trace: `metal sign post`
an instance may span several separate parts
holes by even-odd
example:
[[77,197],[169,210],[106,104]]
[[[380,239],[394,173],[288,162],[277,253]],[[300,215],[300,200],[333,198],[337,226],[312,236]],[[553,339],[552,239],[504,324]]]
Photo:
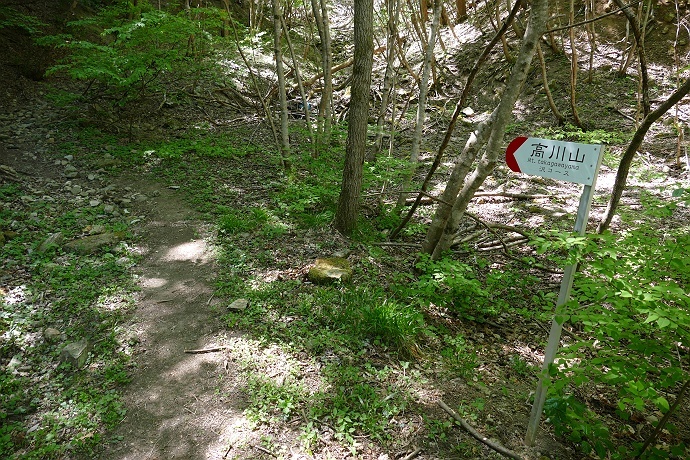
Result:
[[[580,198],[574,231],[583,237],[591,208],[592,198],[597,176],[603,155],[603,147],[599,145],[581,144],[532,138],[520,137],[511,142],[506,153],[507,164],[512,170],[555,179],[584,184],[583,192]],[[550,332],[541,373],[530,415],[525,441],[526,446],[533,446],[546,397],[546,392],[549,381],[548,367],[554,362],[559,346],[563,323],[558,321],[564,312],[564,306],[569,300],[577,263],[565,268]]]

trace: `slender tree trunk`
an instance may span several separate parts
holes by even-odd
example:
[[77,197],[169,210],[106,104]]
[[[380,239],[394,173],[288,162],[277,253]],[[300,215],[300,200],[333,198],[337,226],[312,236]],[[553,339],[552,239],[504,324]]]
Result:
[[330,29],[330,22],[327,4],[327,0],[320,0],[321,11],[324,28],[324,36],[325,40],[323,44],[323,53],[325,65],[324,70],[324,86],[321,97],[326,99],[324,114],[324,120],[323,133],[325,142],[330,143],[331,132],[333,119],[333,88],[331,67],[333,63]]
[[361,193],[362,171],[366,145],[370,87],[373,62],[373,0],[354,0],[354,58],[350,105],[348,116],[348,135],[346,145],[346,153],[342,186],[334,223],[336,229],[345,235],[350,235],[355,228],[359,210],[359,202]]
[[656,109],[648,114],[644,119],[636,131],[631,141],[621,159],[617,172],[612,194],[606,210],[604,217],[598,226],[597,231],[600,234],[608,228],[614,216],[623,192],[627,183],[627,179],[633,159],[647,132],[654,122],[655,122],[685,96],[690,90],[690,77],[665,101]]
[[[281,144],[273,118],[272,114],[264,98],[261,93],[258,82],[253,70],[242,49],[238,33],[230,12],[229,5],[226,3],[228,17],[230,18],[230,24],[232,27],[235,39],[237,50],[247,68],[257,95],[260,101],[266,118],[269,124],[276,145],[280,150]],[[281,154],[281,164],[284,170],[289,169]]]
[[[534,0],[531,5],[530,16],[523,42],[500,102],[485,125],[478,130],[484,138],[483,132],[488,128],[488,140],[485,152],[471,177],[466,182],[457,198],[453,196],[452,190],[458,190],[465,181],[466,173],[456,175],[452,184],[450,179],[445,189],[450,189],[445,201],[439,204],[423,246],[423,251],[432,255],[432,258],[439,258],[444,251],[450,248],[458,224],[476,190],[478,189],[495,166],[501,148],[506,127],[512,115],[512,110],[527,77],[538,42],[545,30],[546,19],[548,14],[548,0]],[[467,163],[471,164],[470,158],[461,158],[459,164],[464,164],[458,169],[465,169]],[[477,134],[476,139],[481,140]],[[451,209],[450,203],[454,203]]]
[[613,0],[616,5],[621,8],[628,21],[637,45],[638,57],[640,62],[642,93],[642,98],[643,116],[645,117],[649,114],[651,105],[649,96],[648,83],[648,74],[645,49],[640,25],[632,11],[630,5],[625,5],[622,0]]
[[290,147],[288,123],[288,117],[287,100],[285,78],[282,53],[282,16],[280,0],[272,0],[273,4],[274,45],[274,55],[276,66],[276,71],[278,82],[278,88],[280,109],[281,131],[281,141],[280,145],[281,155],[285,169],[290,169]]
[[[295,78],[303,105],[305,117],[305,122],[308,129],[310,140],[315,149],[315,140],[311,122],[311,115],[310,108],[300,73],[298,60],[296,55],[290,38],[289,31],[283,19],[281,17],[281,24],[288,46],[295,73]],[[317,153],[314,150],[314,155]]]
[[583,125],[579,117],[576,98],[577,91],[578,65],[578,55],[575,38],[575,30],[573,26],[575,22],[574,15],[574,0],[570,0],[569,13],[569,21],[571,26],[569,29],[569,33],[571,53],[570,93],[570,103],[574,122],[576,126],[582,129]]
[[316,133],[317,145],[318,150],[322,144],[329,142],[331,122],[332,117],[331,113],[332,89],[332,58],[330,44],[330,37],[328,15],[325,5],[325,0],[311,0],[312,10],[319,34],[321,46],[321,55],[324,85],[322,90],[317,119],[317,129]]
[[383,127],[389,103],[390,95],[394,91],[396,70],[394,66],[395,62],[395,52],[397,37],[397,25],[399,17],[400,8],[400,4],[399,0],[387,0],[388,19],[387,30],[386,53],[386,67],[383,85],[380,111],[377,120],[377,136],[375,142],[376,149],[372,159],[381,152],[383,145]]
[[467,9],[467,4],[466,0],[456,0],[456,7],[457,13],[456,24],[460,24],[459,23],[464,21],[468,18]]
[[551,93],[548,81],[546,66],[543,54],[541,47],[541,44],[537,44],[537,51],[543,80],[543,84],[549,105],[554,115],[557,119],[558,125],[564,125],[565,119],[556,106]]
[[[390,239],[394,239],[410,220],[421,201],[436,170],[440,165],[444,153],[449,143],[460,115],[468,96],[474,80],[480,68],[502,36],[507,30],[521,6],[522,0],[517,0],[510,13],[503,25],[485,48],[483,52],[471,70],[460,97],[456,105],[442,142],[439,148],[433,163],[423,182],[421,190],[412,206],[397,228],[390,234]],[[452,178],[456,175],[464,177],[475,158],[477,145],[481,146],[484,142],[482,135],[485,131],[483,123],[470,137],[461,155],[465,160],[459,162],[470,161],[465,172],[458,171],[459,163],[454,170],[448,184],[454,183]],[[447,196],[450,196],[450,202],[455,199],[462,183],[462,178],[455,189],[446,187]],[[427,238],[434,240],[440,236],[432,237],[434,223],[432,222]]]
[[426,105],[430,70],[432,65],[433,55],[440,20],[442,3],[440,0],[436,0],[434,7],[432,25],[429,34],[419,89],[418,107],[416,119],[416,123],[414,135],[412,141],[410,157],[410,169],[404,178],[402,186],[402,190],[397,202],[397,208],[403,208],[407,196],[406,192],[409,190],[413,177],[418,165],[423,130],[426,119]]

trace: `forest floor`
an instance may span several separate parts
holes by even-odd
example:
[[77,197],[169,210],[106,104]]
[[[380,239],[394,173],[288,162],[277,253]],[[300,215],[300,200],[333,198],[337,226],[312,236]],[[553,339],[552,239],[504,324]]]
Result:
[[[496,459],[502,457],[452,424],[437,402],[443,399],[482,433],[529,459],[585,459],[578,445],[557,434],[544,422],[535,448],[522,443],[560,276],[515,264],[496,247],[495,237],[467,219],[464,234],[482,234],[468,242],[473,267],[492,280],[492,299],[508,299],[511,307],[488,309],[475,318],[459,316],[440,306],[425,313],[435,332],[421,339],[421,347],[396,348],[375,337],[361,337],[347,315],[330,309],[366,306],[386,289],[393,291],[413,282],[412,265],[432,208],[427,205],[397,245],[383,246],[388,230],[377,190],[369,189],[364,201],[365,216],[380,223],[347,240],[329,227],[333,175],[305,167],[289,178],[280,173],[267,130],[251,115],[233,112],[224,104],[163,106],[156,101],[108,124],[98,106],[56,107],[50,95],[65,82],[34,82],[4,67],[0,162],[18,173],[4,178],[0,208],[6,239],[0,282],[5,333],[0,364],[27,389],[24,396],[2,404],[16,410],[0,447],[14,445],[17,458],[50,458],[50,442],[72,445],[57,458],[179,459]],[[538,178],[525,179],[500,166],[469,209],[484,221],[532,232],[546,228],[571,229],[581,188]],[[615,168],[634,114],[633,79],[614,79],[611,63],[602,64],[593,81],[580,92],[581,112],[610,146],[602,166],[591,221],[598,222],[611,190]],[[623,203],[626,215],[661,205],[675,186],[688,185],[688,168],[676,161],[670,123],[659,123],[646,143]],[[509,135],[562,135],[568,128],[554,128],[536,77],[521,100]],[[356,269],[352,285],[324,288],[311,284],[304,276],[317,257],[345,256]],[[650,433],[655,412],[628,424],[615,420],[605,396],[590,388],[581,396],[600,409],[622,443],[640,442]],[[464,120],[451,145],[456,152],[475,123],[485,117],[497,95],[486,85],[473,102],[477,114]],[[424,161],[428,164],[448,116],[443,96],[438,93],[430,118]],[[89,341],[91,354],[84,368],[71,370],[60,362],[60,348],[79,339]],[[92,254],[71,253],[66,241],[113,233],[118,240]],[[569,60],[555,56],[550,64],[558,99],[564,101]],[[664,442],[690,441],[687,411],[677,414],[677,432],[667,434]],[[489,65],[482,81],[501,81],[508,66],[499,59]],[[466,56],[442,63],[456,76],[464,73],[469,65]],[[536,256],[533,247],[520,243],[511,254]],[[652,72],[661,87],[670,86],[662,66]],[[689,217],[682,208],[669,218],[680,225]],[[404,152],[409,140],[403,133],[395,147]],[[246,309],[229,309],[241,298],[250,301]],[[690,104],[680,106],[681,118],[690,119]],[[3,390],[11,391],[10,377],[3,377]],[[508,194],[533,195],[518,200]],[[59,232],[66,240],[49,240]]]

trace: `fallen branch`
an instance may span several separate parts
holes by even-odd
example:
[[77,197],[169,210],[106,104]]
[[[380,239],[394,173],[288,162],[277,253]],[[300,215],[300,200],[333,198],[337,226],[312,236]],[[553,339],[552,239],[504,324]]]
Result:
[[503,192],[479,192],[474,194],[474,197],[494,197],[492,196],[520,199],[532,199],[545,198],[549,198],[553,195],[543,194],[538,194],[534,195],[517,193]]
[[421,248],[421,244],[415,243],[409,243],[387,242],[373,242],[375,243],[371,243],[376,246],[387,247],[402,247]]
[[271,451],[261,446],[255,445],[254,448],[262,452],[272,456],[275,457],[277,457],[277,455]]
[[510,450],[495,442],[490,440],[479,433],[473,428],[459,415],[441,400],[437,401],[441,408],[453,418],[473,437],[504,456],[517,460],[523,460],[523,458]]
[[[474,194],[473,199],[480,197],[503,197],[524,200],[532,200],[542,198],[550,198],[552,195],[540,194],[534,195],[514,193],[504,192],[482,192]],[[417,193],[422,194],[429,198],[425,199],[423,198],[420,200],[412,198],[408,198],[405,203],[406,206],[414,205],[417,200],[419,201],[418,205],[425,205],[432,204],[435,202],[440,202],[448,204],[438,198],[424,191],[416,191],[412,192],[400,192],[403,193]]]
[[423,450],[419,447],[416,447],[411,453],[401,459],[402,460],[411,460],[417,456]]
[[184,353],[193,354],[200,354],[205,353],[218,352],[227,349],[231,348],[227,346],[221,346],[219,347],[214,347],[202,349],[184,350]]
[[[354,58],[352,57],[342,63],[335,66],[331,68],[331,75],[341,70],[350,66],[354,63]],[[308,80],[304,81],[303,84],[305,87],[309,87],[313,85],[318,80],[323,77],[323,72],[320,72]]]

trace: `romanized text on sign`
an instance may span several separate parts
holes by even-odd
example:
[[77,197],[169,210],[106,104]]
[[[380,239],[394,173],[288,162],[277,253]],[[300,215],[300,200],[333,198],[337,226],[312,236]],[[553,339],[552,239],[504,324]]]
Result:
[[536,138],[518,137],[509,144],[506,153],[506,161],[511,170],[517,172],[587,185],[592,185],[595,180],[600,162],[600,156],[602,152],[602,146],[594,144],[585,144]]

